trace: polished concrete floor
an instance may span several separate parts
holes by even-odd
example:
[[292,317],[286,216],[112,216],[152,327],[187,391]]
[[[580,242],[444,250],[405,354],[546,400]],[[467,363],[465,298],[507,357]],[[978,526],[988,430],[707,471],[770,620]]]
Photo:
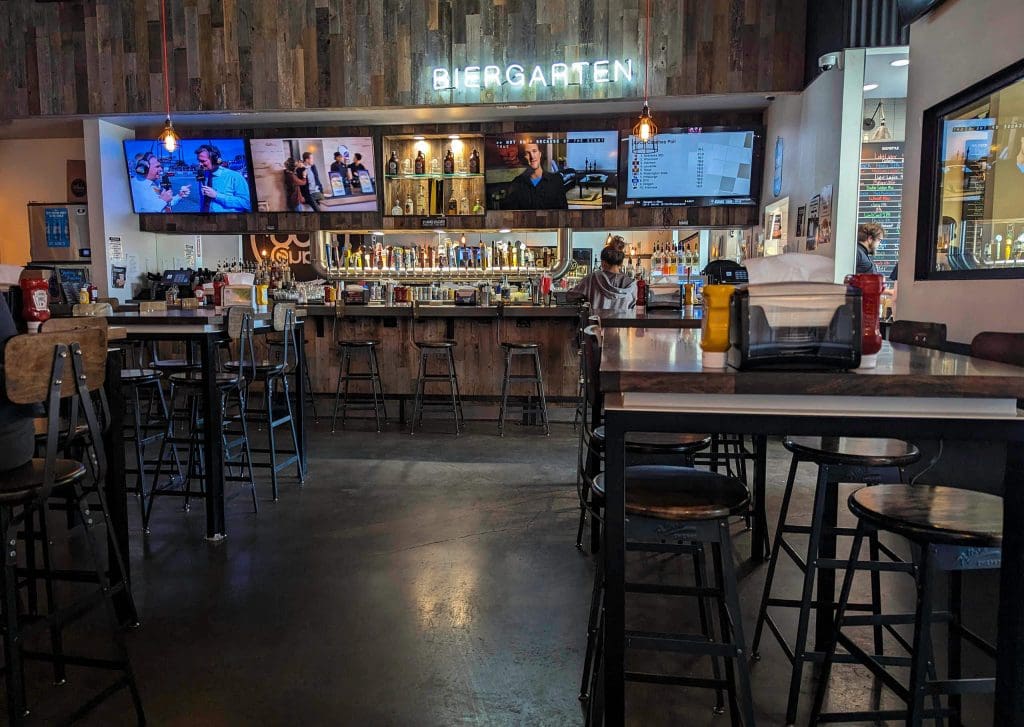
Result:
[[[142,535],[134,508],[131,559],[142,626],[127,637],[151,725],[581,725],[578,691],[593,570],[592,559],[573,548],[578,512],[574,481],[576,439],[569,424],[555,424],[550,438],[519,426],[500,439],[489,422],[470,422],[468,433],[456,439],[441,422],[429,422],[425,432],[412,437],[393,429],[380,436],[357,427],[332,435],[324,423],[311,428],[310,473],[304,488],[285,478],[279,503],[269,501],[269,483],[261,482],[260,514],[254,515],[247,494],[228,504],[228,538],[217,545],[205,542],[202,504],[183,513],[178,500],[158,500],[149,536]],[[725,726],[730,717],[712,715],[713,694],[674,687],[631,685],[627,691],[631,725]],[[770,635],[752,672],[758,725],[782,725],[790,668]],[[693,631],[697,610],[687,600],[631,600],[630,627]],[[57,689],[47,684],[45,668],[35,667],[30,698],[40,724],[49,724],[47,715],[84,694],[85,684],[102,684],[88,673]],[[872,684],[863,671],[847,667],[838,670],[832,706],[868,706]],[[688,579],[688,566],[663,556],[635,555],[628,566],[633,579]],[[741,595],[748,640],[751,636],[766,567],[742,567]],[[778,442],[772,444],[769,476],[772,531],[788,463]],[[86,722],[91,725],[133,724],[124,695],[112,699]],[[906,575],[886,582],[886,594],[907,606],[913,596]],[[794,512],[808,512],[813,471],[802,471]],[[686,671],[710,671],[695,660],[656,660],[657,666]],[[795,567],[783,567],[779,587],[795,597],[799,587]],[[992,724],[983,701],[971,704],[971,724]],[[744,559],[750,551],[750,538],[736,523],[736,549]],[[813,683],[804,681],[800,723],[805,723]],[[983,598],[977,617],[990,623],[994,600]],[[87,645],[101,631],[90,621],[85,627]]]

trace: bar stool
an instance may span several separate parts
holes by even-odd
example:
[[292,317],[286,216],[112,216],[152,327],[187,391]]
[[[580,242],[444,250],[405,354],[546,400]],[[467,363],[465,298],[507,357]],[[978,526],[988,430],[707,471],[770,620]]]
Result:
[[[501,347],[504,353],[504,374],[502,382],[502,397],[499,413],[498,430],[500,436],[504,436],[504,427],[508,406],[509,391],[513,383],[533,383],[536,390],[537,403],[530,402],[528,397],[522,408],[524,419],[540,415],[545,436],[550,434],[548,415],[544,390],[544,383],[539,344],[530,342],[502,342]],[[533,370],[531,374],[512,374],[513,359],[518,356],[530,358]]]
[[[146,457],[147,447],[164,439],[169,418],[169,414],[162,384],[163,375],[155,369],[138,368],[121,370],[121,383],[130,412],[128,421],[124,422],[125,440],[133,445],[135,457],[134,466],[127,466],[125,472],[126,476],[134,474],[136,478],[135,492],[139,496],[141,513],[145,515],[146,475],[154,472],[155,461],[147,462]],[[172,481],[182,481],[183,475],[177,445],[171,444],[170,449],[170,461],[160,463],[173,466],[174,471],[170,475]],[[167,448],[161,447],[159,451],[162,456],[167,453]],[[144,407],[143,399],[148,393],[148,400]],[[147,472],[147,465],[151,466]]]
[[[251,312],[241,308],[230,308],[228,318],[228,337],[238,342],[240,366],[233,373],[215,373],[215,380],[224,426],[221,432],[210,432],[201,414],[201,403],[206,384],[201,371],[178,372],[170,376],[170,408],[169,419],[143,519],[143,528],[147,533],[156,496],[183,497],[186,511],[192,496],[202,494],[205,469],[202,454],[204,436],[222,436],[226,482],[239,482],[250,489],[254,512],[259,512],[253,472],[253,461],[248,434],[246,373],[252,374],[254,357],[252,340],[254,325]],[[159,484],[165,447],[180,444],[188,446],[188,465],[181,489],[171,485],[161,488]],[[198,493],[191,488],[194,479],[201,483]],[[175,433],[183,425],[184,433]]]
[[[319,419],[309,366],[308,357],[302,356],[302,373],[306,386],[306,397],[310,405],[315,423],[319,423]],[[269,352],[279,357],[283,357],[283,350],[284,342],[283,337],[267,336],[267,344]],[[300,343],[298,327],[293,328],[292,345],[297,357]],[[293,364],[289,372],[297,378],[300,373]],[[278,303],[273,307],[285,306],[294,308],[294,304],[284,303]]]
[[[349,410],[373,410],[378,434],[382,429],[382,422],[386,424],[387,414],[376,352],[378,341],[372,340],[346,340],[338,342],[340,360],[331,432],[335,433],[340,409],[342,428],[344,428]],[[364,399],[350,400],[350,383],[354,381],[366,381],[370,382],[372,400],[368,401]],[[351,369],[353,356],[365,355],[367,363],[367,371],[354,373]]]
[[[626,593],[660,594],[697,598],[701,617],[702,635],[672,634],[626,630],[626,647],[646,651],[667,651],[712,657],[713,679],[626,671],[625,680],[726,690],[733,724],[754,727],[753,703],[728,518],[744,513],[750,502],[745,484],[727,476],[686,467],[644,465],[625,468],[627,551],[646,550],[694,554],[695,580],[694,587],[626,583]],[[588,634],[581,698],[587,705],[586,724],[603,724],[602,703],[592,697],[594,681],[601,672],[604,627],[603,610],[604,581],[603,558],[598,561]],[[718,602],[720,641],[716,639],[716,630],[704,607],[707,600]],[[715,584],[705,583],[704,546],[711,547]],[[604,499],[604,474],[594,478],[594,493]],[[721,679],[718,660],[724,659],[726,676]],[[717,713],[723,711],[720,695]]]
[[[796,720],[803,669],[807,662],[820,659],[823,647],[829,642],[835,596],[834,572],[847,562],[836,558],[836,536],[853,536],[853,529],[837,527],[839,483],[845,482],[874,484],[903,481],[903,467],[919,460],[921,451],[914,445],[901,440],[876,438],[822,437],[784,437],[783,446],[793,454],[752,644],[754,659],[759,659],[759,646],[765,624],[778,641],[793,667],[787,705],[786,724],[794,724]],[[798,466],[804,461],[819,466],[810,526],[789,523],[789,510]],[[772,598],[776,569],[782,551],[803,571],[803,585],[800,600]],[[795,642],[789,647],[780,627],[769,612],[769,608],[796,608],[799,612]],[[871,603],[851,605],[856,610],[878,613],[880,606],[880,571],[874,570],[871,577]],[[871,559],[877,563],[882,552],[893,562],[901,562],[898,556],[872,536],[870,540]],[[809,535],[806,556],[801,557],[786,535]],[[809,621],[812,609],[816,611],[815,648],[808,650]],[[874,628],[875,651],[880,654],[883,650],[882,626]]]
[[[0,580],[3,616],[0,628],[3,644],[8,724],[20,727],[28,715],[25,660],[40,660],[52,663],[54,682],[64,684],[68,665],[120,672],[120,676],[77,709],[68,722],[80,719],[120,689],[129,689],[138,724],[146,724],[144,711],[112,600],[121,593],[131,594],[123,580],[111,584],[94,531],[97,518],[87,499],[88,470],[80,461],[58,458],[61,402],[66,400],[74,414],[70,425],[73,430],[79,413],[85,420],[99,478],[105,477],[106,461],[100,426],[91,395],[101,389],[107,352],[105,331],[79,330],[9,338],[4,355],[23,364],[6,370],[5,393],[10,402],[24,406],[46,401],[47,416],[45,456],[0,474],[0,536],[5,544]],[[69,528],[81,525],[90,567],[88,571],[57,571],[52,564],[46,513],[51,499],[69,503],[79,516],[69,520]],[[114,658],[98,658],[64,652],[64,631],[93,609],[104,608],[116,651]],[[68,603],[58,605],[54,587],[56,579],[89,585],[89,590]],[[26,648],[36,633],[49,631],[50,652]],[[25,568],[18,567],[18,526],[24,526]],[[110,527],[103,487],[94,488],[105,525]],[[111,536],[109,560],[117,563],[124,574],[122,554]],[[47,608],[40,611],[37,594],[41,579]],[[37,544],[41,550],[41,568],[36,563]],[[21,587],[28,587],[27,600],[20,598]]]
[[[993,678],[961,679],[961,647],[964,639],[994,659],[995,648],[962,625],[962,572],[974,570],[999,570],[1001,563],[1003,504],[999,496],[948,487],[883,485],[858,490],[849,497],[848,505],[858,522],[836,612],[836,619],[815,696],[810,724],[859,721],[866,722],[899,720],[909,726],[918,727],[924,719],[950,718],[950,724],[960,725],[961,694],[993,693],[996,682]],[[867,653],[844,632],[844,628],[870,625],[875,621],[891,624],[910,624],[907,614],[887,614],[870,618],[847,615],[852,581],[857,570],[870,569],[875,564],[858,560],[864,538],[880,531],[900,535],[912,543],[919,554],[916,564],[907,570],[915,575],[917,596],[910,658],[896,665],[910,667],[909,685],[905,687],[876,657]],[[838,644],[908,705],[906,710],[865,711],[854,713],[822,713],[825,695]],[[933,672],[935,663],[930,628],[937,622],[948,623],[948,679],[937,679]],[[936,609],[934,587],[939,573],[950,574],[948,613]],[[948,695],[948,707],[942,709],[940,696]],[[925,696],[933,697],[932,708],[925,708]]]
[[[295,341],[294,326],[294,307],[275,306],[273,314],[273,328],[282,334],[282,358],[280,362],[264,360],[256,361],[252,347],[252,330],[248,333],[248,359],[241,350],[245,344],[240,340],[239,359],[226,362],[224,366],[226,371],[240,374],[244,379],[246,391],[245,402],[251,402],[248,392],[249,386],[256,381],[263,384],[263,409],[246,405],[243,416],[248,420],[266,426],[269,442],[267,448],[248,446],[249,453],[268,455],[268,461],[253,461],[251,466],[270,469],[273,501],[279,501],[278,472],[295,463],[299,486],[304,483],[304,472],[300,455],[287,375],[294,353],[291,342]],[[284,458],[279,460],[277,428],[288,426],[292,441],[292,450],[283,451]],[[228,331],[237,330],[239,319],[251,314],[232,307],[229,311]],[[274,398],[279,384],[283,391],[284,407],[283,413],[275,415]]]
[[[417,341],[413,342],[420,352],[419,369],[417,378],[410,434],[414,434],[417,422],[422,423],[423,410],[428,406],[442,407],[450,410],[455,421],[456,437],[460,434],[465,421],[453,353],[456,341]],[[446,401],[434,402],[427,401],[425,392],[427,383],[447,383],[450,391],[450,404]],[[444,357],[447,369],[446,373],[436,374],[428,374],[429,362],[432,357]]]

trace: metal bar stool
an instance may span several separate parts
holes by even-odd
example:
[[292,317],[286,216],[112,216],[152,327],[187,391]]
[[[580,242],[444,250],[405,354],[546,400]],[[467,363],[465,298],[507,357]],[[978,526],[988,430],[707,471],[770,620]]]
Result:
[[[994,660],[996,649],[962,624],[962,572],[976,570],[999,570],[1001,563],[1003,504],[999,496],[942,486],[914,486],[884,485],[856,490],[847,501],[851,511],[859,520],[836,612],[836,619],[814,700],[810,723],[900,721],[911,727],[918,727],[923,721],[949,719],[951,725],[961,725],[960,700],[962,694],[993,693],[995,678],[961,678],[961,643],[966,640]],[[863,540],[879,531],[896,534],[910,540],[919,556],[910,571],[915,577],[917,594],[915,614],[886,614],[869,617],[848,615],[851,586],[856,570],[874,570],[875,562],[859,560]],[[850,713],[822,713],[832,664],[836,661],[839,644],[907,705],[906,710],[881,710]],[[886,668],[889,664],[866,652],[845,633],[846,628],[877,624],[913,624],[912,650],[909,660],[910,677],[907,687]],[[935,678],[931,630],[934,623],[948,623],[948,679]],[[939,573],[950,574],[949,611],[936,610],[934,587]],[[932,697],[932,707],[925,707],[925,697]],[[940,698],[945,695],[949,706],[942,707]]]
[[[282,333],[282,357],[280,362],[265,360],[257,361],[251,348],[252,330],[249,331],[249,358],[240,352],[239,359],[225,362],[225,371],[241,373],[246,391],[244,416],[249,421],[266,426],[268,437],[268,447],[249,446],[249,453],[269,456],[266,461],[252,460],[252,467],[270,469],[273,501],[279,501],[278,472],[295,463],[299,486],[304,483],[304,472],[301,460],[287,376],[293,354],[295,310],[292,306],[278,305],[273,308],[273,329]],[[241,320],[249,313],[233,307],[229,310],[228,323],[229,334],[235,339]],[[263,384],[263,408],[259,410],[247,404],[252,400],[247,390],[255,381]],[[292,449],[279,453],[276,430],[287,425],[292,439]],[[278,384],[283,389],[284,411],[275,410],[274,401]],[[278,454],[284,454],[283,459],[279,459]]]
[[[414,434],[418,420],[422,425],[422,417],[424,409],[429,406],[442,407],[451,411],[455,422],[457,437],[461,432],[461,428],[465,423],[453,353],[456,341],[447,341],[419,341],[413,342],[420,352],[419,370],[417,376],[410,434]],[[427,383],[447,383],[450,391],[450,400],[434,401],[426,400],[426,387]],[[440,374],[428,374],[428,365],[431,357],[444,357],[447,371]]]
[[[903,480],[903,467],[919,460],[920,452],[915,445],[901,440],[876,438],[818,437],[785,437],[782,445],[793,454],[786,485],[752,644],[754,659],[759,659],[759,646],[765,624],[776,638],[793,667],[787,704],[786,724],[795,724],[804,664],[819,659],[831,635],[832,611],[835,600],[835,571],[846,566],[846,560],[836,559],[836,536],[853,536],[853,529],[837,527],[839,484],[843,482],[876,485],[883,482],[898,483]],[[815,463],[818,469],[810,526],[789,523],[789,511],[797,470],[802,462]],[[783,551],[803,573],[802,591],[799,600],[773,597],[774,579],[780,555]],[[779,625],[769,612],[770,608],[795,608],[799,611],[795,641],[789,645]],[[880,606],[880,581],[877,569],[871,577],[872,596],[870,604],[853,604],[851,608],[878,614]],[[878,561],[881,552],[892,562],[902,562],[898,556],[872,536],[870,543],[872,561]],[[787,539],[786,535],[808,535],[806,555],[801,555]],[[808,649],[809,626],[812,609],[815,613],[815,648]],[[876,626],[874,636],[876,653],[883,652],[882,626]]]
[[[745,484],[727,476],[686,467],[643,465],[626,467],[625,482],[628,539],[625,550],[694,554],[695,586],[678,586],[626,583],[626,592],[697,598],[700,615],[701,634],[671,634],[640,631],[626,631],[626,643],[633,649],[645,651],[668,651],[712,658],[713,678],[627,671],[626,681],[716,689],[720,693],[715,713],[724,712],[721,691],[727,692],[732,724],[754,727],[753,701],[728,519],[743,513],[750,503]],[[595,681],[600,673],[603,647],[603,596],[604,586],[603,559],[599,559],[591,610],[581,696],[587,707],[586,724],[603,724],[603,705]],[[715,583],[705,582],[705,545],[711,548]],[[708,600],[718,603],[718,627],[717,631],[705,607]],[[604,498],[604,474],[594,478],[595,495]],[[721,678],[719,662],[725,662],[725,679]]]
[[[78,412],[84,417],[98,481],[107,473],[100,423],[91,397],[103,384],[107,351],[105,330],[78,330],[11,337],[6,344],[5,356],[22,364],[6,370],[5,392],[9,402],[24,405],[46,402],[47,418],[45,456],[0,474],[0,535],[5,545],[0,580],[2,596],[2,635],[8,724],[20,727],[28,715],[25,660],[39,660],[51,663],[56,684],[66,682],[68,665],[120,672],[117,679],[94,695],[67,718],[68,724],[82,718],[119,689],[129,690],[138,724],[145,724],[145,714],[115,610],[114,597],[129,590],[125,582],[110,583],[94,531],[97,517],[87,499],[89,472],[80,461],[59,458],[61,401],[68,400],[74,413],[70,428],[75,429]],[[46,514],[51,498],[71,504],[77,514],[68,527],[81,525],[90,564],[89,571],[61,571],[53,568]],[[113,659],[66,653],[64,646],[64,631],[90,611],[103,607],[116,649]],[[58,604],[54,587],[55,580],[89,584],[89,592],[78,594],[73,602]],[[35,633],[49,631],[50,651],[38,651],[27,646]],[[104,523],[110,527],[103,487],[94,488]],[[25,568],[18,567],[19,543],[17,527],[24,526]],[[112,561],[124,564],[114,538],[108,538]],[[41,579],[45,596],[45,612],[39,609],[37,590]],[[28,587],[27,613],[18,594],[22,586]],[[36,564],[37,545],[41,547],[42,566]]]
[[[224,414],[224,429],[220,432],[209,432],[200,413],[202,409],[200,405],[205,384],[201,371],[178,372],[170,376],[170,411],[168,425],[161,448],[180,444],[187,445],[189,454],[185,478],[180,489],[169,486],[160,488],[161,463],[164,459],[163,448],[157,462],[157,469],[151,487],[143,521],[144,530],[148,531],[153,506],[157,496],[184,497],[186,511],[192,496],[198,494],[191,489],[193,480],[199,481],[201,489],[206,475],[201,453],[204,436],[222,436],[226,467],[224,480],[228,482],[240,482],[251,490],[254,512],[259,512],[253,472],[253,461],[248,434],[246,373],[252,373],[254,354],[252,339],[254,325],[251,312],[238,308],[231,308],[228,317],[228,336],[238,342],[239,367],[231,373],[219,373],[215,374],[220,406]],[[184,425],[185,432],[179,434],[177,425]]]
[[[500,436],[504,436],[504,425],[507,412],[510,389],[513,383],[530,383],[535,385],[537,401],[531,401],[529,396],[522,406],[524,420],[539,414],[545,435],[550,435],[550,430],[544,388],[544,383],[539,344],[530,342],[502,342],[501,347],[504,354],[504,374],[502,382],[502,395],[499,413],[498,430]],[[533,370],[531,374],[512,374],[513,360],[517,356],[528,357],[532,364]]]
[[[125,474],[136,476],[135,492],[139,497],[141,512],[145,516],[146,474],[155,474],[157,461],[146,459],[147,448],[153,444],[164,440],[169,419],[169,413],[162,383],[163,375],[155,369],[122,369],[121,380],[131,417],[124,424],[126,442],[132,443],[134,454],[134,464],[126,467]],[[182,481],[184,477],[177,445],[171,444],[169,454],[166,447],[161,446],[159,452],[160,456],[170,455],[170,460],[160,462],[160,468],[167,464],[171,468],[169,484]],[[144,405],[144,394],[148,394],[148,402]]]
[[[373,410],[378,434],[382,429],[382,423],[387,423],[387,413],[376,351],[378,340],[346,340],[338,342],[340,360],[331,432],[335,432],[340,410],[343,429],[349,410]],[[350,399],[350,383],[354,381],[370,381],[371,399]],[[362,353],[366,356],[368,369],[364,372],[352,373],[352,358]]]
[[[319,419],[309,366],[308,357],[303,357],[301,375],[305,378],[306,388],[306,397],[310,405],[315,423],[319,423]],[[276,336],[272,337],[268,336],[267,342],[268,350],[279,358],[283,358],[284,338]],[[297,328],[293,328],[293,334],[291,344],[294,352],[300,344]],[[296,377],[300,375],[293,363],[288,372]],[[276,303],[274,309],[281,305],[294,307],[294,304]]]

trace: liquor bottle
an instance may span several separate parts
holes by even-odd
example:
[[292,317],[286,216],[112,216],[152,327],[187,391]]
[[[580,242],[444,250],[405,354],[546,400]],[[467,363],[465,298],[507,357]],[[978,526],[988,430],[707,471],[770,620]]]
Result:
[[392,149],[387,165],[387,174],[390,176],[397,176],[399,173],[399,164],[396,151]]
[[415,174],[420,175],[425,174],[425,167],[426,163],[422,150],[418,150],[415,162]]
[[444,174],[454,174],[455,170],[455,162],[452,150],[449,148],[446,153],[443,164],[443,170]]
[[477,197],[473,205],[472,210],[472,214],[476,215],[480,215],[484,214],[484,209],[480,201],[479,197]]
[[427,199],[423,187],[421,186],[418,193],[416,209],[416,214],[425,216],[427,213]]
[[413,200],[411,195],[406,197],[405,206],[405,215],[415,215],[415,210]]
[[465,195],[460,199],[458,207],[459,213],[460,214],[466,215],[470,213],[470,210],[468,198]]
[[469,159],[469,174],[480,174],[480,158],[477,149],[472,149]]
[[458,204],[453,192],[448,201],[447,208],[447,214],[451,215],[455,215],[459,213]]
[[408,158],[404,158],[402,162],[402,172],[404,175],[408,175],[412,174],[413,168],[412,161]]
[[438,175],[441,171],[441,166],[439,161],[436,157],[431,159],[430,164],[430,168],[431,174]]
[[677,262],[675,248],[669,245],[669,248],[667,258],[667,267],[666,265],[665,275],[670,276],[676,275],[677,267]]
[[393,206],[391,210],[391,215],[396,216],[401,216],[403,213],[403,209],[397,197]]

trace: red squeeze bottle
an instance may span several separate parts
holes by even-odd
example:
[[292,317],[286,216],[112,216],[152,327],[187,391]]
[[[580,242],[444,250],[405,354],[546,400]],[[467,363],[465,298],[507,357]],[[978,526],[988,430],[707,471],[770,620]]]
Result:
[[22,316],[26,323],[29,334],[38,332],[41,324],[50,318],[51,314],[48,306],[49,302],[49,285],[46,279],[32,279],[22,278],[19,282],[22,292],[23,299]]

